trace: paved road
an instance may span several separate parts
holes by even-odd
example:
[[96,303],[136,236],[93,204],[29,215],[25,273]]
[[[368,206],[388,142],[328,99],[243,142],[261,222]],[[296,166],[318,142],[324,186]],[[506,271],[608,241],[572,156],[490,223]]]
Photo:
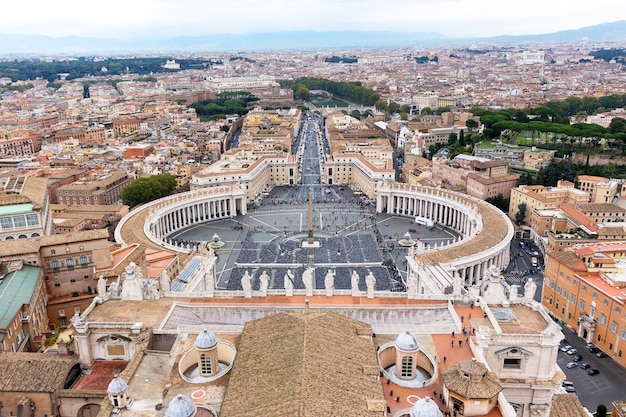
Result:
[[573,382],[578,396],[582,404],[591,412],[595,412],[598,405],[603,404],[610,410],[612,401],[623,401],[625,397],[624,383],[626,379],[626,370],[609,357],[598,358],[586,349],[586,342],[565,326],[562,331],[566,337],[567,343],[562,343],[561,347],[567,344],[576,348],[583,357],[583,362],[591,364],[591,369],[598,369],[600,374],[592,376],[588,375],[588,370],[581,369],[579,365],[572,369],[567,369],[566,364],[571,361],[571,355],[559,351],[557,363],[565,373],[568,380]]

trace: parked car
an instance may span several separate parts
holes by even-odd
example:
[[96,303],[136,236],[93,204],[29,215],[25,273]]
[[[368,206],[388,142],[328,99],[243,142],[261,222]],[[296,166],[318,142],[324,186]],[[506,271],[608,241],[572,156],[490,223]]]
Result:
[[587,363],[581,363],[580,366],[581,369],[586,369],[590,368],[590,365]]
[[562,347],[559,349],[563,352],[566,352],[571,349],[572,349],[572,346],[570,345],[566,345]]
[[567,354],[572,355],[574,355],[578,353],[577,349],[573,348],[572,348],[567,351]]
[[597,354],[596,352],[596,357],[601,358],[603,358],[607,356],[606,353],[602,352],[598,352]]
[[576,355],[572,357],[572,361],[577,362],[578,362],[582,361],[583,357],[582,355]]
[[588,372],[589,375],[595,375],[599,374],[599,370],[597,369],[590,369]]
[[562,386],[566,392],[571,393],[577,392],[576,391],[573,382],[567,380],[562,382]]
[[578,366],[578,363],[576,362],[569,362],[569,364],[568,362],[566,366],[569,370],[570,369],[574,368]]

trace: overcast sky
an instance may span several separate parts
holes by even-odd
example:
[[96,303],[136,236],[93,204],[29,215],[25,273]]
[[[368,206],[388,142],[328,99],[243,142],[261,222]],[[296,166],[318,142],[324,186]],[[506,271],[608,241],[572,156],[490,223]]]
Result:
[[513,35],[548,33],[626,19],[626,2],[622,0],[597,0],[592,2],[579,0],[527,0],[523,1],[483,0],[318,0],[311,1],[287,0],[118,0],[95,1],[75,0],[30,0],[24,8],[4,7],[0,33],[17,33],[59,36],[71,35],[116,38],[243,33],[272,32],[295,30],[384,30],[400,32],[436,32],[451,37]]

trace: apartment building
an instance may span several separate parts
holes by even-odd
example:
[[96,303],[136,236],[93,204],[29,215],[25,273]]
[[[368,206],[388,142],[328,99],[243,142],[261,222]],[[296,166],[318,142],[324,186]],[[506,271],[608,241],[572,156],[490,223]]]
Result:
[[59,186],[56,191],[58,203],[68,205],[114,205],[119,203],[122,189],[130,183],[131,179],[125,171],[114,171],[116,172],[93,173],[70,184]]
[[509,216],[513,221],[516,215],[519,210],[518,206],[523,203],[527,205],[524,219],[524,224],[531,224],[531,217],[534,211],[544,209],[557,208],[564,204],[568,204],[585,203],[589,201],[589,193],[583,191],[575,188],[573,183],[562,180],[558,182],[556,187],[547,187],[536,185],[522,185],[511,190]]
[[545,273],[543,296],[543,303],[552,315],[562,320],[588,342],[594,344],[620,364],[626,367],[626,308],[623,296],[626,285],[626,242],[580,244],[561,252],[548,252]]
[[0,352],[11,352],[36,351],[43,345],[44,339],[42,335],[48,331],[48,315],[46,310],[47,298],[42,269],[38,267],[23,264],[20,260],[2,263],[0,273],[0,324]]

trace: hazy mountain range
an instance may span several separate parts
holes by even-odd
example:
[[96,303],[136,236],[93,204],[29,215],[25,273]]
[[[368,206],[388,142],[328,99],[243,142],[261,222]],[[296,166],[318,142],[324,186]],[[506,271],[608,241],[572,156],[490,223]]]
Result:
[[585,41],[594,42],[617,41],[626,41],[626,21],[619,21],[570,30],[538,35],[504,36],[485,38],[450,38],[437,33],[423,33],[417,32],[407,33],[372,31],[299,31],[264,33],[240,35],[228,34],[200,36],[186,36],[159,38],[138,38],[122,40],[78,36],[56,37],[33,35],[0,34],[0,54],[7,55],[103,54],[120,54],[144,52],[149,53],[237,51],[308,49],[403,47],[414,45],[426,46],[467,44],[471,43],[488,44],[520,44],[539,41],[546,42],[571,43]]

